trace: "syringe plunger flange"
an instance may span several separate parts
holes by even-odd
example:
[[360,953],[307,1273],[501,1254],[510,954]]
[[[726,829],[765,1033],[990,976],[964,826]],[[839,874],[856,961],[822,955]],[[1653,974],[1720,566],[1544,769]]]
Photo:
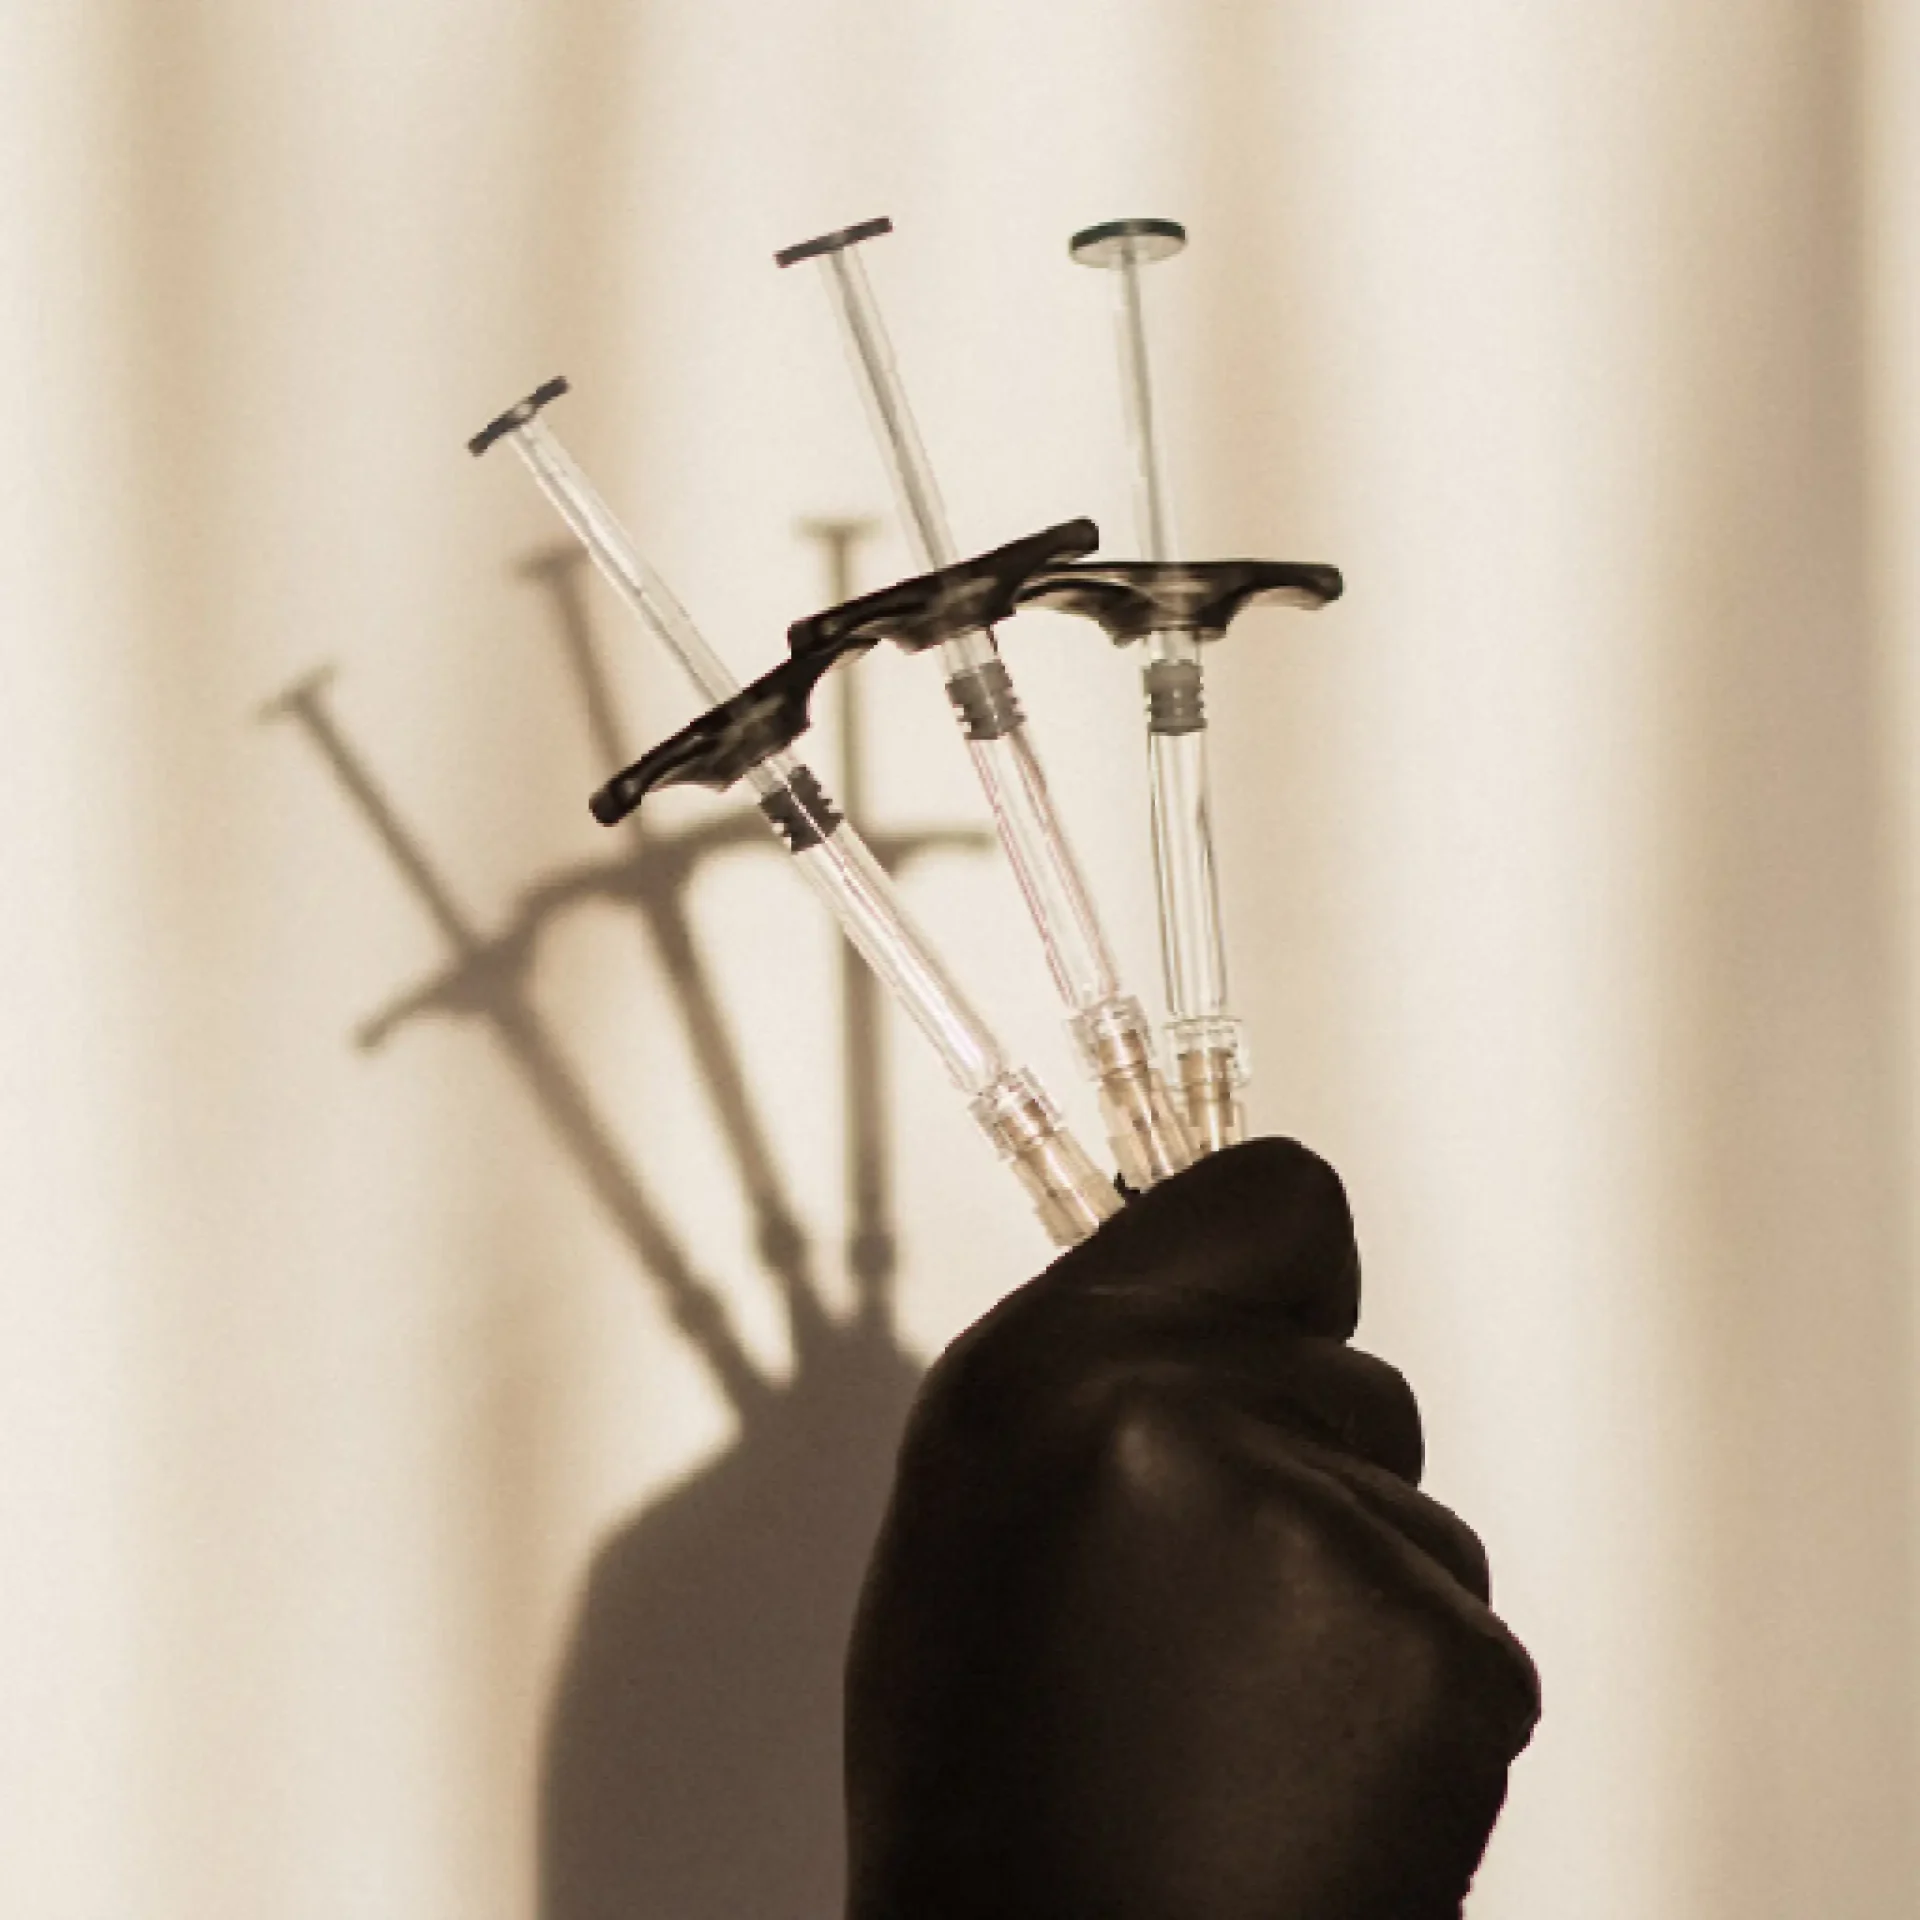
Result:
[[1017,604],[1041,606],[1095,620],[1116,645],[1124,646],[1157,632],[1186,631],[1203,640],[1219,639],[1244,608],[1257,603],[1281,604],[1313,611],[1342,596],[1344,582],[1338,569],[1328,564],[1241,560],[1201,562],[1145,561],[1095,561],[1052,566],[1033,574],[1017,592]]
[[538,387],[524,399],[497,416],[467,442],[469,452],[476,457],[483,454],[495,443],[528,424],[544,407],[570,392],[570,384],[565,376],[557,376]]
[[606,782],[590,799],[590,811],[604,825],[613,825],[633,812],[650,792],[672,785],[693,784],[722,792],[759,765],[791,745],[810,725],[809,701],[819,682],[836,662],[834,656],[789,659],[693,721]]
[[1077,263],[1097,267],[1110,267],[1157,262],[1180,252],[1188,242],[1185,228],[1178,222],[1161,218],[1131,218],[1102,223],[1075,233],[1069,241],[1069,253]]
[[881,216],[780,249],[774,256],[776,265],[782,268],[840,251],[869,239],[886,235],[894,231],[890,218]]

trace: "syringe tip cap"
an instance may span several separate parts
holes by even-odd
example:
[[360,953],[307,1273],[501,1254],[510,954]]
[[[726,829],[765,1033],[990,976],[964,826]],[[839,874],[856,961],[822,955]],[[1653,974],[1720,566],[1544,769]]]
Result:
[[784,268],[805,260],[840,251],[848,247],[892,232],[892,221],[886,217],[879,217],[784,248],[775,254],[775,265]]
[[1106,222],[1083,230],[1070,237],[1069,255],[1081,265],[1112,268],[1130,261],[1145,265],[1177,254],[1188,243],[1184,226],[1168,219],[1137,218]]
[[470,454],[479,456],[499,439],[523,426],[548,404],[569,391],[569,383],[564,376],[556,376],[543,384],[527,397],[492,420],[467,443]]

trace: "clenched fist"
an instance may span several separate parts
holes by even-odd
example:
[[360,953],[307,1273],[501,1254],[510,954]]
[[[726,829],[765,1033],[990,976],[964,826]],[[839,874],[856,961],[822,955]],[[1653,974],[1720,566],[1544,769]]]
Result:
[[852,1920],[1444,1920],[1457,1915],[1540,1704],[1532,1662],[1490,1607],[1485,1554],[1467,1525],[1416,1490],[1423,1444],[1414,1397],[1396,1370],[1348,1345],[1358,1313],[1358,1258],[1345,1193],[1332,1169],[1297,1143],[1263,1139],[1220,1153],[1148,1193],[962,1335],[928,1374],[904,1441],[891,1506],[869,1570],[848,1664],[847,1755]]

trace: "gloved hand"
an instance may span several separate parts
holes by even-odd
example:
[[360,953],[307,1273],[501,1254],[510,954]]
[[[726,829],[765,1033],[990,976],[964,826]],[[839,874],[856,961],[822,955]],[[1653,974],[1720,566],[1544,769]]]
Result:
[[1528,1655],[1490,1610],[1484,1550],[1460,1519],[1416,1491],[1423,1445],[1414,1398],[1396,1370],[1345,1345],[1358,1317],[1358,1257],[1342,1185],[1328,1165],[1294,1142],[1261,1139],[1213,1156],[1147,1194],[968,1330],[933,1367],[915,1406],[853,1636],[847,1681],[851,1920],[1449,1920],[1457,1914],[1540,1706]]

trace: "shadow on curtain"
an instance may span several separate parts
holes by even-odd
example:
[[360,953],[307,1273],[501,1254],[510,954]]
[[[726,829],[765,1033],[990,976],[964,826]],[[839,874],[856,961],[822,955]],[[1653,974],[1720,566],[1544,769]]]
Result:
[[[431,859],[329,707],[326,672],[304,677],[265,709],[303,733],[447,942],[449,963],[362,1024],[356,1044],[376,1049],[418,1018],[475,1021],[506,1055],[554,1139],[617,1228],[732,1413],[738,1434],[721,1456],[638,1511],[601,1543],[584,1581],[546,1730],[539,1821],[541,1913],[551,1920],[645,1913],[694,1920],[758,1912],[831,1915],[841,1907],[840,1672],[858,1585],[884,1502],[897,1438],[921,1371],[895,1329],[896,1255],[880,989],[848,949],[842,971],[851,1315],[835,1318],[818,1288],[815,1250],[783,1183],[733,1032],[702,964],[687,899],[704,865],[741,847],[770,846],[760,822],[744,810],[670,837],[634,823],[620,852],[534,880],[497,932],[482,932],[457,904]],[[700,1273],[531,997],[541,935],[572,909],[598,902],[632,911],[656,950],[755,1226],[759,1256],[781,1292],[794,1369],[786,1380],[770,1377],[736,1334],[723,1288]],[[632,759],[596,649],[584,593],[585,554],[571,546],[538,553],[519,570],[546,596],[601,769]],[[840,675],[841,797],[854,814],[863,803],[857,683]],[[985,847],[977,830],[869,836],[889,871],[924,851]],[[803,529],[827,549],[835,599],[848,596],[858,522],[818,522]]]

